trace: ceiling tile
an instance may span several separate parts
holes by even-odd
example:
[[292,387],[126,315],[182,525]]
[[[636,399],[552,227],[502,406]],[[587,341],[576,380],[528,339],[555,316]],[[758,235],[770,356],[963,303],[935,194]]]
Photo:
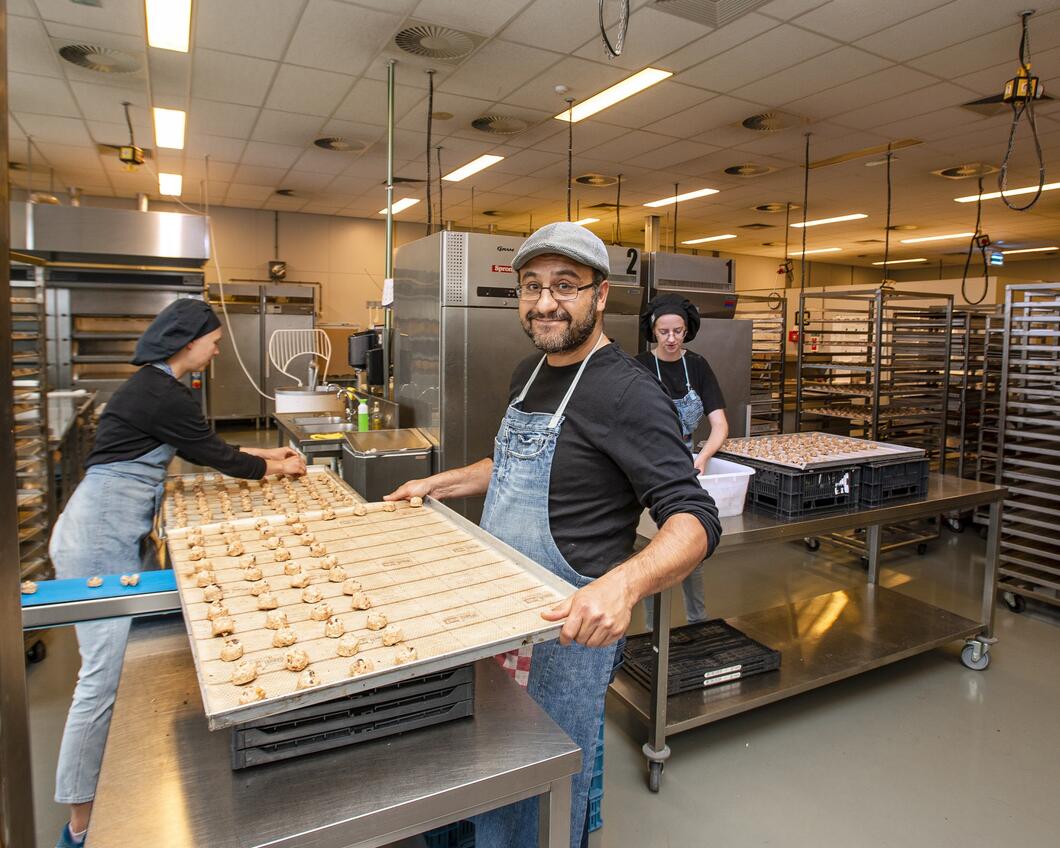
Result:
[[784,20],[788,20],[822,5],[826,0],[773,0],[756,10],[757,12]]
[[39,20],[19,17],[10,17],[7,22],[8,70],[13,71],[55,77],[62,77],[61,60],[54,54],[52,44]]
[[673,139],[653,133],[641,131],[623,132],[619,137],[584,151],[588,155],[594,158],[619,162],[631,159],[652,150],[656,150],[668,145]]
[[226,162],[238,162],[241,157],[246,143],[243,140],[200,133],[188,133],[185,150],[188,157],[205,156],[209,155],[212,160],[218,160]]
[[[368,178],[352,176],[338,176],[327,186],[329,194],[342,194],[354,197],[379,188],[379,181]],[[395,187],[395,197],[399,191],[405,191],[405,186]],[[383,201],[385,205],[385,192]]]
[[273,62],[200,48],[195,48],[193,60],[192,89],[193,97],[260,107],[264,100],[277,67]]
[[304,151],[304,147],[278,144],[272,144],[259,141],[251,141],[246,144],[241,163],[245,165],[264,166],[270,168],[281,168],[286,170],[291,167]]
[[[833,0],[797,18],[796,25],[842,41],[853,41],[895,24],[895,6],[875,0]],[[901,0],[901,18],[907,19],[947,4],[951,0]]]
[[197,0],[195,19],[195,42],[197,46],[266,59],[281,60],[301,11],[301,4],[287,0]]
[[[346,138],[351,141],[363,142],[369,145],[380,142],[378,141],[384,137],[382,128],[350,121],[332,119],[324,124],[320,130],[321,136]],[[404,139],[405,133],[402,134],[396,138]]]
[[238,166],[234,161],[220,161],[212,156],[207,169],[205,160],[198,160],[189,156],[186,160],[182,172],[187,182],[197,182],[201,179],[205,179],[208,173],[211,192],[215,191],[216,185],[230,182]]
[[[602,144],[630,134],[629,130],[625,128],[597,122],[585,121],[573,125],[573,148],[576,153],[585,154]],[[568,147],[568,133],[570,126],[565,123],[556,122],[561,128],[561,132],[534,145],[535,150],[557,154],[566,154]],[[664,139],[663,144],[667,143],[672,139]]]
[[[496,101],[506,99],[505,95],[520,89],[532,79],[562,58],[556,54],[512,43],[496,40],[488,42],[477,52],[467,60],[440,85],[441,90],[452,93]],[[536,108],[535,103],[527,103],[520,99],[511,101]]]
[[628,70],[639,70],[647,66],[666,67],[665,57],[684,46],[697,41],[712,32],[712,28],[646,6],[632,14],[629,20],[629,37],[621,55],[609,61],[600,37],[593,38],[577,51],[576,55],[590,60],[603,61]]
[[493,151],[499,155],[504,155],[505,159],[493,166],[494,170],[512,175],[529,176],[534,174],[544,167],[552,165],[562,160],[558,155],[549,152],[534,150],[522,150],[511,147],[503,147]]
[[889,61],[849,46],[843,46],[801,63],[793,67],[737,89],[732,93],[744,98],[774,107],[779,107],[793,100],[823,91],[882,69],[890,65]]
[[245,139],[249,137],[260,110],[256,108],[232,103],[227,103],[209,100],[193,100],[189,116],[188,129],[195,132],[241,139]]
[[659,148],[643,155],[630,157],[623,164],[627,162],[653,168],[659,170],[670,170],[676,174],[681,173],[680,164],[719,150],[711,145],[694,141],[682,140]]
[[103,6],[94,6],[72,3],[67,0],[34,0],[41,19],[67,24],[78,27],[88,27],[99,30],[142,36],[145,26],[142,0],[110,0]]
[[491,36],[514,16],[529,4],[529,0],[491,0],[487,3],[468,3],[464,0],[422,0],[415,8],[415,19]]
[[816,119],[832,117],[877,101],[925,87],[935,81],[928,75],[903,66],[893,66],[877,73],[792,102],[787,106],[788,110],[805,117]]
[[273,189],[268,186],[249,184],[243,184],[234,182],[229,185],[226,200],[232,200],[247,203],[253,203],[260,204],[269,198],[273,194]]
[[[687,111],[656,122],[650,127],[653,131],[681,138],[695,137],[706,143],[727,147],[711,137],[699,137],[705,132],[737,122],[751,115],[763,111],[763,105],[723,95],[713,98]],[[741,135],[750,131],[740,129]]]
[[152,48],[148,50],[148,59],[150,75],[150,86],[154,105],[170,108],[186,108],[188,93],[188,84],[192,62],[192,54]]
[[572,3],[568,0],[535,0],[510,24],[503,30],[502,37],[507,41],[530,45],[542,45],[559,52],[570,53],[593,37],[598,31],[598,12],[596,3]]
[[[100,143],[123,145],[129,143],[129,130],[125,123],[93,121],[86,122],[91,138]],[[152,129],[149,125],[144,125],[134,122],[135,140],[141,146],[147,148],[155,148]]]
[[284,59],[295,64],[347,74],[360,74],[381,45],[389,42],[401,20],[399,16],[328,0],[309,0]]
[[837,115],[833,120],[841,124],[861,129],[867,129],[891,123],[945,107],[958,105],[972,98],[967,89],[949,83],[935,82],[925,88],[880,101],[874,101],[860,108]]
[[278,185],[286,173],[286,168],[263,167],[241,164],[237,169],[235,177],[236,182],[251,185],[274,187]]
[[661,63],[666,69],[680,72],[733,48],[780,25],[776,20],[754,13],[750,13],[735,20],[667,56]]
[[[358,122],[363,124],[386,125],[388,112],[387,87],[385,82],[361,78],[354,86],[343,92],[344,97],[334,110],[334,117]],[[395,120],[399,121],[409,110],[423,99],[423,93],[420,89],[405,85],[395,85]],[[438,105],[440,97],[437,91],[435,95],[435,111],[441,111],[444,107]]]
[[21,113],[16,113],[18,120],[24,131],[36,141],[43,142],[52,142],[62,144],[79,144],[88,147],[92,146],[92,140],[83,121],[79,119]]
[[356,158],[356,154],[324,150],[315,146],[303,152],[295,164],[294,170],[321,174],[336,175],[347,169]]
[[354,82],[355,77],[286,64],[282,63],[264,104],[269,108],[289,112],[326,117],[333,113]]
[[130,103],[130,114],[135,126],[150,127],[151,123],[149,107],[145,90],[133,90],[106,85],[93,85],[80,82],[71,82],[70,86],[82,114],[93,120],[114,123],[124,122],[123,100]]
[[652,124],[666,117],[687,111],[711,99],[714,95],[702,89],[681,84],[668,79],[652,89],[609,108],[605,112],[599,113],[600,118],[612,124],[633,128],[653,129]]
[[[573,97],[576,101],[585,100],[631,75],[627,70],[579,58],[570,57],[563,59],[543,73],[512,91],[504,101],[529,108],[538,109],[554,116],[567,108],[566,97]],[[629,103],[637,102],[649,95],[647,91],[630,98]],[[567,86],[570,91],[565,94],[556,93],[555,86],[560,84]],[[601,117],[606,113],[598,113]]]
[[316,193],[326,188],[333,179],[331,175],[313,173],[302,171],[291,171],[286,174],[279,187],[292,189],[298,192],[304,192],[308,194]]
[[297,146],[302,149],[310,145],[318,135],[324,119],[311,115],[302,115],[263,109],[254,127],[251,138],[258,141]]
[[65,81],[60,79],[10,72],[8,76],[8,106],[9,110],[70,117],[80,117],[77,106]]

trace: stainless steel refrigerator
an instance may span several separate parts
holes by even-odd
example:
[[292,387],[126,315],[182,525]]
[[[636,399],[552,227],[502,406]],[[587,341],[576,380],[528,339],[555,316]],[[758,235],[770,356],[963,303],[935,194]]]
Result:
[[[517,311],[516,278],[510,263],[523,238],[444,231],[405,245],[397,251],[395,265],[394,340],[395,390],[403,425],[423,429],[435,446],[435,471],[448,470],[492,456],[494,439],[508,402],[510,379],[517,364],[536,350],[521,328]],[[640,252],[637,248],[609,247],[611,284],[605,320],[606,334],[633,356],[638,350],[638,323],[643,301]],[[473,520],[481,516],[482,498],[451,505]]]

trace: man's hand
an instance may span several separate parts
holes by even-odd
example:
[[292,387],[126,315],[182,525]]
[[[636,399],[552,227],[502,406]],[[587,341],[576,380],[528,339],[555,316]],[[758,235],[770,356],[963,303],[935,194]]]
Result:
[[292,452],[280,461],[281,473],[290,477],[298,477],[303,476],[306,472],[306,465],[304,457],[296,452]]
[[282,462],[290,457],[301,456],[297,451],[290,447],[281,447],[272,449],[263,449],[257,454],[265,458]]
[[[412,497],[426,497],[431,495],[434,485],[431,478],[425,478],[423,479],[412,480],[405,483],[392,493],[384,496],[383,501],[394,501],[407,500]],[[440,495],[435,498],[441,500]]]
[[540,615],[547,621],[557,621],[567,618],[560,633],[560,643],[567,646],[573,641],[589,647],[601,647],[614,643],[625,634],[631,619],[631,612],[636,600],[631,595],[622,576],[613,571],[582,588],[560,604]]
[[694,461],[694,466],[696,469],[698,475],[703,475],[706,473],[706,469],[710,459],[710,457],[702,453],[696,457]]

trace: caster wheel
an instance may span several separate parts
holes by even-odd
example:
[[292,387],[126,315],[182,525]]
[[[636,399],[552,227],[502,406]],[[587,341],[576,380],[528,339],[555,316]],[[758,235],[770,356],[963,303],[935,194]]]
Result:
[[811,537],[803,539],[806,549],[812,552],[815,552],[819,550],[821,544],[819,539]]
[[928,550],[928,545],[925,543],[919,543],[916,547],[916,553],[921,556],[925,555]]
[[44,643],[38,640],[26,650],[26,658],[29,663],[34,664],[39,663],[45,659],[47,651]]
[[649,790],[653,793],[659,793],[661,776],[664,766],[663,762],[649,762],[649,773],[648,780]]
[[1004,603],[1007,608],[1014,613],[1020,614],[1024,612],[1026,608],[1026,601],[1023,596],[1010,592],[1003,592],[1001,596]]
[[974,645],[968,644],[962,649],[961,656],[961,661],[967,668],[978,671],[984,670],[990,665],[990,654],[987,652],[981,653],[977,661],[974,657]]
[[954,533],[959,534],[964,532],[964,524],[959,519],[953,518],[946,519],[946,525],[949,530]]

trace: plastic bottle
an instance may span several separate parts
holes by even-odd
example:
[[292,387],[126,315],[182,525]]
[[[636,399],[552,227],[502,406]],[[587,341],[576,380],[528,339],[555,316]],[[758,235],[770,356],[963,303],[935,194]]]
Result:
[[383,429],[384,419],[379,403],[375,401],[372,406],[370,418],[370,429],[374,431]]
[[365,399],[362,397],[359,402],[357,410],[358,432],[367,432],[369,429],[369,410]]

